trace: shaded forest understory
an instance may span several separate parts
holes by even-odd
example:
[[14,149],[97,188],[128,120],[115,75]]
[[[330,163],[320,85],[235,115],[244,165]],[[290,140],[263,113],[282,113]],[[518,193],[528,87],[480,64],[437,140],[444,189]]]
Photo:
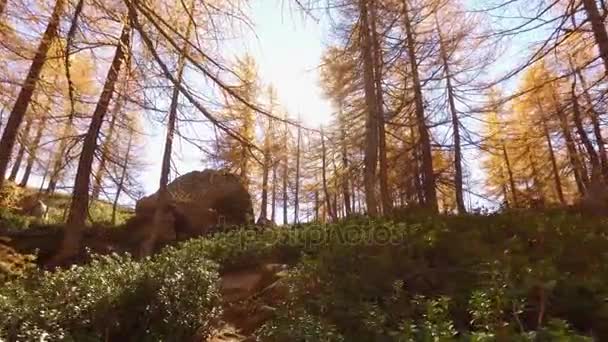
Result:
[[[355,218],[328,225],[312,223],[280,228],[244,228],[184,242],[141,261],[117,254],[96,257],[84,265],[49,273],[27,266],[27,259],[3,249],[2,270],[3,284],[0,290],[0,337],[10,341],[18,340],[135,341],[157,341],[216,340],[218,331],[230,327],[238,330],[230,335],[234,342],[248,338],[267,341],[583,341],[607,339],[608,297],[608,221],[559,210],[542,212],[516,211],[487,215],[435,216],[419,210],[395,210],[393,217],[381,219]],[[256,271],[268,265],[282,265],[282,271],[268,277]],[[265,286],[244,290],[237,284],[253,277]],[[7,255],[17,262],[7,266]]]

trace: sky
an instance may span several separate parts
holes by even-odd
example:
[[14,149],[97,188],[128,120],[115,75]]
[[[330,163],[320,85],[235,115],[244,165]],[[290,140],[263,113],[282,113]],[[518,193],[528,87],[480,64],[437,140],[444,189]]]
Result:
[[[258,67],[258,76],[264,85],[272,84],[277,91],[278,101],[287,111],[292,119],[300,116],[305,126],[317,127],[330,121],[332,111],[329,101],[323,97],[319,80],[318,68],[330,28],[324,20],[318,21],[303,15],[296,9],[290,10],[288,1],[274,0],[257,0],[250,3],[250,18],[253,23],[253,28],[243,28],[240,38],[230,42],[226,49],[226,54],[232,54],[234,58],[249,54],[255,59]],[[150,147],[146,149],[146,160],[149,165],[142,173],[142,180],[146,195],[157,191],[160,172],[161,155],[159,146],[164,142],[165,129],[151,129],[152,134]],[[185,143],[175,145],[173,158],[177,171],[181,174],[194,170],[200,170],[206,168],[202,161],[203,156],[198,149]],[[178,175],[172,174],[171,180]]]

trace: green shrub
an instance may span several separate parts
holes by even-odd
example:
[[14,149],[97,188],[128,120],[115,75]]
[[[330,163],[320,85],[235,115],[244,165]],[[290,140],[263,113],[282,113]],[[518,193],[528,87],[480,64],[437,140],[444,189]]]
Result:
[[[602,219],[584,220],[579,216],[556,213],[543,215],[522,212],[487,216],[452,216],[440,217],[408,213],[399,218],[400,222],[361,220],[349,221],[321,228],[317,225],[290,232],[298,236],[287,240],[300,241],[290,246],[303,252],[304,257],[287,279],[289,294],[283,306],[291,309],[286,313],[280,313],[261,330],[286,335],[294,328],[288,322],[298,322],[295,316],[301,314],[332,329],[349,341],[364,341],[527,340],[544,336],[568,336],[569,340],[585,340],[579,334],[591,332],[601,340],[608,339],[605,326],[608,310],[604,300],[608,295],[608,224]],[[312,232],[323,232],[322,243],[309,245],[303,237]],[[570,322],[567,329],[554,322]]]
[[0,291],[0,337],[10,340],[36,340],[101,341],[105,340],[138,341],[150,340],[181,341],[196,335],[203,336],[209,332],[211,323],[219,316],[219,296],[216,288],[217,278],[217,264],[193,255],[189,250],[169,249],[153,258],[140,262],[133,261],[130,257],[113,255],[95,258],[90,264],[56,272],[33,273],[24,279],[8,282]]
[[27,229],[29,226],[32,218],[17,214],[4,207],[0,207],[0,228],[8,230],[20,230]]

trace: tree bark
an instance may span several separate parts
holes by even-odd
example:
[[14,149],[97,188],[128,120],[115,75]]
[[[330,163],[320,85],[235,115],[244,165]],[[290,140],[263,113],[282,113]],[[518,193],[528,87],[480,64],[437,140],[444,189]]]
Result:
[[557,108],[557,113],[559,118],[563,136],[566,142],[567,152],[571,166],[572,166],[575,179],[579,193],[581,196],[585,194],[585,187],[587,183],[587,179],[586,174],[583,170],[578,154],[574,140],[571,134],[568,122],[566,115],[561,108]]
[[117,185],[117,189],[113,203],[112,212],[112,225],[116,225],[116,217],[118,202],[122,192],[124,188],[124,182],[127,174],[128,166],[132,144],[134,134],[134,130],[130,127],[129,131],[129,135],[127,147],[124,158],[124,161],[119,181]]
[[27,75],[7,121],[0,143],[0,188],[2,188],[6,171],[8,166],[19,129],[27,111],[33,94],[35,90],[49,50],[53,40],[57,39],[57,33],[61,18],[66,2],[65,0],[57,0],[54,7],[50,20],[43,35]]
[[261,206],[260,214],[258,222],[264,224],[268,219],[267,209],[268,205],[268,186],[269,170],[271,162],[270,139],[271,121],[272,120],[268,119],[268,125],[266,129],[264,141],[263,161],[262,170],[262,183]]
[[95,173],[93,189],[92,190],[91,197],[94,201],[98,199],[103,185],[103,180],[105,172],[106,166],[107,161],[110,154],[111,146],[115,128],[117,118],[120,113],[122,105],[120,93],[117,98],[108,129],[108,133],[104,142],[100,159],[96,173]]
[[276,208],[277,186],[277,167],[276,163],[273,163],[272,170],[272,180],[271,201],[271,221],[276,224]]
[[37,131],[34,139],[31,144],[24,174],[20,183],[20,187],[26,187],[33,168],[34,163],[37,158],[37,153],[42,137],[48,118],[48,113],[44,113],[38,124]]
[[23,130],[20,135],[20,147],[18,151],[17,155],[12,167],[11,172],[8,178],[8,181],[15,182],[19,171],[21,167],[21,164],[27,148],[29,137],[30,132],[33,120],[30,116],[26,120],[26,124]]
[[296,160],[296,175],[295,179],[294,212],[294,223],[299,223],[299,199],[300,177],[300,169],[301,147],[301,129],[298,125],[297,135]]
[[434,212],[438,212],[436,188],[430,139],[425,117],[422,90],[418,70],[418,64],[416,58],[416,51],[414,34],[409,15],[408,4],[408,0],[403,0],[404,10],[404,21],[406,34],[408,55],[411,69],[415,101],[415,111],[419,137],[420,141],[420,148],[422,156],[422,163],[423,185],[425,201],[425,206]]
[[333,222],[338,221],[334,210],[331,204],[331,200],[328,189],[326,172],[327,166],[326,149],[324,133],[321,127],[321,131],[322,163],[322,184],[324,193],[324,197],[326,206],[326,212]]
[[374,65],[374,77],[376,96],[376,110],[378,130],[378,148],[379,164],[380,190],[383,213],[385,215],[389,214],[392,209],[392,198],[388,183],[388,167],[386,141],[386,132],[384,112],[384,105],[382,83],[383,56],[377,29],[377,8],[375,0],[372,0],[370,4],[370,11],[371,33],[373,45]]
[[579,136],[586,150],[591,162],[593,172],[600,171],[601,168],[598,156],[583,126],[582,121],[580,107],[575,92],[576,83],[572,83],[571,88],[571,95],[573,107],[573,119]]
[[550,134],[543,113],[540,114],[543,115],[542,122],[543,129],[545,137],[547,142],[549,153],[550,160],[551,162],[554,179],[556,192],[558,196],[559,201],[563,206],[565,203],[565,199],[563,193],[561,179],[554,152]]
[[598,146],[598,152],[602,168],[602,173],[605,179],[608,180],[608,158],[606,150],[605,143],[601,130],[599,117],[599,113],[595,110],[592,99],[589,93],[586,80],[581,70],[572,66],[581,82],[581,85],[585,99],[589,108],[588,111],[592,123],[594,135]]
[[605,75],[608,76],[608,35],[605,24],[604,20],[598,9],[597,5],[596,0],[583,0],[583,5],[585,9],[587,16],[590,21],[596,43],[598,47],[600,53],[600,57],[602,58],[605,70]]
[[347,217],[351,215],[351,199],[349,187],[350,172],[349,169],[348,151],[346,143],[346,132],[344,115],[342,111],[342,101],[340,101],[340,111],[339,115],[340,131],[340,139],[342,159],[343,174],[342,177],[342,187],[343,197],[345,209],[345,213]]
[[452,77],[450,73],[448,53],[447,53],[443,36],[436,12],[434,16],[436,28],[439,38],[440,52],[445,76],[448,101],[451,117],[453,133],[454,151],[454,165],[455,169],[454,178],[454,186],[457,209],[459,213],[466,213],[466,209],[463,196],[463,183],[462,158],[460,136],[460,121],[458,117],[458,112],[456,108],[454,92],[452,85]]
[[[170,106],[162,161],[156,210],[154,216],[154,221],[147,233],[140,247],[140,257],[149,256],[152,252],[159,239],[168,240],[176,239],[176,234],[175,229],[167,229],[169,217],[168,216],[168,208],[171,198],[168,188],[170,173],[173,141],[177,122],[178,107],[180,94],[180,87],[182,82],[186,61],[186,55],[188,52],[187,43],[184,43],[178,62],[176,80],[173,89]],[[189,20],[186,31],[186,39],[189,38],[193,20]],[[242,178],[244,182],[246,178]]]
[[[282,156],[283,163],[282,176],[282,199],[283,225],[288,225],[288,171],[289,153],[287,149]],[[299,176],[299,168],[296,172],[296,198],[298,198],[299,182],[298,178]],[[284,141],[288,141],[288,126],[285,121],[284,128]],[[297,222],[297,206],[298,204],[296,199],[296,207],[294,210],[294,222]],[[299,166],[299,152],[299,145],[298,143],[297,152],[297,165],[297,169]]]
[[361,38],[361,57],[363,61],[363,69],[364,87],[366,107],[367,111],[365,125],[365,141],[364,164],[364,181],[367,212],[369,216],[377,216],[376,181],[376,172],[378,161],[378,132],[377,95],[375,90],[374,71],[374,62],[372,54],[372,38],[370,32],[370,25],[368,15],[368,0],[359,0],[359,4],[361,16],[360,32]]
[[82,238],[83,230],[86,220],[89,201],[89,188],[93,161],[95,152],[97,148],[97,139],[102,125],[103,119],[106,114],[115,89],[116,82],[125,56],[128,52],[131,28],[126,22],[122,29],[120,40],[116,49],[115,54],[107,74],[105,83],[95,109],[92,116],[90,124],[84,139],[74,184],[73,196],[67,221],[67,226],[61,246],[57,254],[52,257],[49,262],[49,266],[55,266],[61,263],[68,258],[76,255],[79,251]]
[[503,156],[507,170],[513,198],[513,206],[516,207],[520,204],[519,203],[517,195],[517,190],[511,166],[510,161],[505,144],[503,142],[502,148]]

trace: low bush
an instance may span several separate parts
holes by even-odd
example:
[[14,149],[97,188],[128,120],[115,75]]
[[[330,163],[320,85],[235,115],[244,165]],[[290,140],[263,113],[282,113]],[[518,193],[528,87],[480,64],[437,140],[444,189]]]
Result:
[[323,242],[315,250],[310,249],[286,281],[289,294],[275,317],[259,330],[263,341],[289,341],[285,337],[297,330],[311,331],[308,341],[316,341],[319,332],[339,336],[349,341],[493,341],[498,340],[521,341],[590,340],[590,335],[600,340],[608,340],[605,323],[608,318],[608,253],[608,224],[602,219],[584,220],[575,215],[557,214],[547,215],[515,213],[502,215],[438,217],[410,214],[401,217],[399,222],[359,220],[329,226]]
[[205,336],[220,313],[218,292],[216,287],[218,277],[216,264],[200,257],[190,250],[169,248],[162,253],[149,260],[137,262],[126,256],[113,255],[96,257],[90,264],[50,273],[33,272],[24,278],[6,283],[0,290],[0,337],[12,341],[20,340],[113,341],[183,341],[196,335]]

